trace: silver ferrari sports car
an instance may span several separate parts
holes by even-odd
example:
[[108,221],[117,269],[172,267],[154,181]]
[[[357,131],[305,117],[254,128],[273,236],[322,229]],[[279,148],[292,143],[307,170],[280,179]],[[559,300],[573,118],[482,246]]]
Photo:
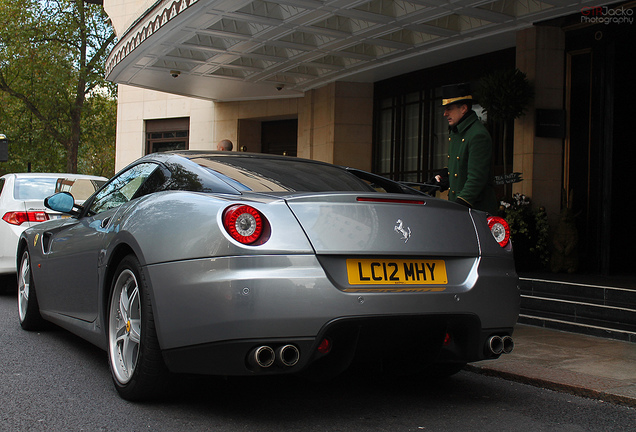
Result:
[[19,321],[25,330],[40,329],[48,320],[107,350],[115,388],[124,399],[137,400],[155,395],[165,380],[177,372],[228,376],[301,373],[317,377],[331,376],[345,370],[354,361],[376,361],[381,367],[426,376],[451,375],[472,361],[496,358],[513,350],[512,332],[519,313],[519,292],[508,228],[505,220],[430,196],[413,188],[370,173],[310,160],[249,153],[187,151],[148,155],[127,166],[80,206],[67,191],[47,197],[45,206],[69,216],[33,226],[22,234],[18,246]]

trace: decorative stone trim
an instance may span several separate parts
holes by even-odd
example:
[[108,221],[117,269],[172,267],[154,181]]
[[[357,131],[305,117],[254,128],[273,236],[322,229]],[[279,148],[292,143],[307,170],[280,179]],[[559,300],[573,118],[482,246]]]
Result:
[[105,65],[106,77],[108,77],[116,66],[128,56],[137,47],[171,20],[191,6],[199,1],[197,0],[160,0],[155,7],[152,8],[134,24],[131,27],[117,44],[109,56]]

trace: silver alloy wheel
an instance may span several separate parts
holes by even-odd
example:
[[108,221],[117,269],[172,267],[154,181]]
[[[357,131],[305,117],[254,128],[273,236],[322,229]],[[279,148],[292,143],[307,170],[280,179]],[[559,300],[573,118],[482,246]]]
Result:
[[119,275],[115,284],[111,298],[109,313],[109,329],[108,334],[110,359],[114,376],[121,385],[130,382],[136,367],[140,348],[141,324],[141,307],[139,287],[135,274],[129,269],[124,269]]
[[24,321],[27,315],[28,306],[29,302],[30,284],[31,275],[30,270],[30,262],[28,252],[24,252],[20,266],[18,281],[18,296],[19,316],[20,322]]

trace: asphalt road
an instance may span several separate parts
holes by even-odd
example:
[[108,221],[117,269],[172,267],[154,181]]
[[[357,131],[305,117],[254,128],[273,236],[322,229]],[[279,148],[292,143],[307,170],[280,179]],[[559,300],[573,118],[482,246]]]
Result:
[[165,399],[149,403],[131,403],[120,399],[113,387],[105,353],[90,344],[59,328],[33,333],[21,330],[17,320],[17,302],[14,295],[1,295],[0,300],[0,431],[343,431],[533,431],[636,431],[636,410],[629,408],[551,391],[464,371],[441,384],[424,384],[405,379],[381,377],[352,371],[330,382],[317,384],[294,378],[238,379],[225,380],[206,377],[184,377]]

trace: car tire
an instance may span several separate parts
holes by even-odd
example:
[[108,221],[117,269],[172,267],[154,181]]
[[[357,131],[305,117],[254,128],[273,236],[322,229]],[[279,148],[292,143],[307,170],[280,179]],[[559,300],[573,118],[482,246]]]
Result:
[[148,284],[144,276],[139,262],[135,256],[129,255],[122,260],[118,266],[113,280],[108,311],[108,350],[110,367],[115,387],[122,398],[133,401],[149,399],[159,394],[167,377],[167,370],[160,349],[156,332]]
[[40,312],[35,288],[35,284],[32,277],[31,262],[29,253],[26,249],[22,254],[18,276],[18,308],[20,325],[25,330],[32,331],[41,330],[44,326],[45,322],[41,316]]

